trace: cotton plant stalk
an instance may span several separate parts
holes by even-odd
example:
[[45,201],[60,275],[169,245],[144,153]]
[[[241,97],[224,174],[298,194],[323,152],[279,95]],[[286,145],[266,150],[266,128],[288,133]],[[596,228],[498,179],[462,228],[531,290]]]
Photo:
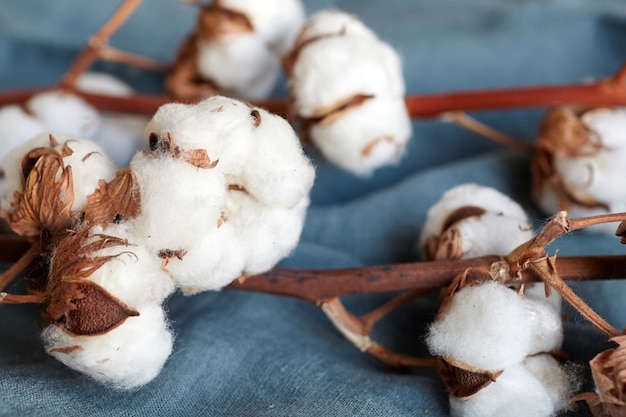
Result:
[[252,0],[217,0],[200,8],[195,31],[182,44],[173,67],[166,80],[166,90],[176,98],[189,100],[200,99],[218,93],[250,100],[260,100],[269,96],[278,78],[280,71],[280,57],[287,52],[305,19],[304,8],[299,0],[275,0],[259,2]]
[[[587,216],[626,211],[626,195],[621,184],[626,173],[623,161],[626,156],[626,108],[621,107],[578,110],[571,107],[558,107],[550,110],[543,121],[537,143],[537,148],[532,167],[534,200],[544,212],[549,213],[564,210],[574,216]],[[595,226],[589,230],[612,235],[615,230],[610,224]]]
[[[445,295],[438,317],[428,330],[427,343],[432,353],[439,358],[437,369],[450,395],[450,408],[453,416],[512,416],[525,415],[550,416],[566,407],[574,385],[573,380],[564,369],[549,353],[561,348],[563,333],[560,312],[561,297],[554,292],[548,297],[542,284],[527,284],[515,289],[494,281],[475,281],[470,272],[466,271],[459,274]],[[488,254],[505,255],[533,237],[532,228],[526,214],[516,202],[494,189],[473,184],[463,184],[450,190],[429,210],[420,241],[427,259],[459,259],[476,257]]]
[[377,168],[398,162],[411,135],[411,122],[404,100],[405,89],[400,59],[396,51],[355,17],[340,11],[322,11],[310,19],[299,34],[292,49],[283,61],[291,96],[291,114],[302,122],[302,131],[328,160],[345,170],[363,176],[369,175]]

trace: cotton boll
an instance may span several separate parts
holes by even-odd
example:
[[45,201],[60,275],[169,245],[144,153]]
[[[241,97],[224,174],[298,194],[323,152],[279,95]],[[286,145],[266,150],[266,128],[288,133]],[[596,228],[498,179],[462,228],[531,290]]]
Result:
[[[0,162],[2,162],[11,149],[15,148],[23,144],[31,138],[45,130],[43,124],[34,117],[26,113],[20,106],[14,105],[11,105],[0,108],[0,136],[2,139],[2,145],[0,148]],[[2,163],[0,170],[4,170],[5,166]]]
[[297,204],[307,195],[312,187],[315,176],[314,168],[304,153],[299,139],[287,121],[262,109],[255,108],[259,122],[252,132],[250,156],[243,166],[243,170],[240,181],[242,186],[258,200],[263,204],[274,207],[290,208]]
[[128,390],[139,388],[152,380],[159,373],[172,350],[173,336],[168,326],[164,312],[159,305],[149,305],[140,309],[138,316],[130,317],[119,326],[104,334],[91,336],[76,336],[66,332],[54,324],[45,328],[42,334],[46,351],[51,355],[69,367],[85,374],[96,380],[110,385],[117,389]]
[[246,15],[253,27],[256,34],[279,55],[284,54],[291,46],[305,19],[304,9],[300,0],[266,0],[262,2],[246,0],[221,0],[219,6],[240,12]]
[[310,135],[312,141],[330,162],[350,172],[364,176],[369,175],[377,168],[397,162],[403,154],[407,143],[411,136],[411,121],[402,98],[394,98],[386,96],[376,96],[351,109],[340,117],[327,123],[319,123],[311,126]]
[[198,242],[202,237],[216,229],[221,213],[226,190],[226,185],[223,175],[214,170],[198,168],[180,159],[173,158],[168,155],[158,156],[151,153],[138,153],[131,162],[130,168],[136,176],[141,196],[141,215],[131,220],[139,242],[153,249],[175,251],[186,250]]
[[451,396],[450,400],[451,416],[456,417],[517,417],[521,416],[548,417],[554,415],[558,408],[553,402],[543,383],[538,379],[522,364],[516,364],[509,367],[493,382],[471,397],[459,399]]
[[272,208],[264,206],[246,192],[238,191],[230,191],[224,213],[225,221],[234,224],[239,233],[241,245],[245,248],[246,260],[245,272],[252,275],[264,272],[270,269],[280,260],[291,253],[299,241],[309,200],[307,195],[300,202],[290,209]]
[[240,276],[243,272],[246,260],[246,252],[244,243],[240,241],[238,231],[231,222],[225,221],[214,231],[206,235],[198,242],[189,248],[181,258],[173,257],[169,259],[166,267],[175,279],[177,284],[186,295],[209,290],[219,290]]
[[51,132],[72,135],[83,138],[92,138],[94,134],[97,130],[100,122],[100,116],[98,111],[78,96],[62,91],[50,91],[33,96],[26,104],[27,109],[45,126],[46,130]]
[[534,327],[538,323],[528,320],[533,313],[516,292],[496,282],[488,282],[481,285],[465,287],[454,296],[449,308],[440,319],[432,324],[427,337],[427,343],[433,355],[453,358],[476,369],[491,371],[500,371],[521,362],[530,354],[534,347]]
[[225,94],[253,100],[265,99],[270,93],[277,79],[280,68],[280,63],[278,59],[267,47],[262,39],[254,33],[228,36],[198,42],[197,67],[202,77],[215,83]]
[[162,260],[143,246],[138,244],[130,223],[113,224],[104,228],[97,226],[90,231],[90,237],[84,244],[100,239],[99,234],[127,240],[127,245],[121,244],[94,251],[91,257],[115,256],[95,271],[86,279],[96,283],[132,309],[140,309],[147,305],[161,304],[176,289],[173,280],[161,267]]
[[340,103],[356,95],[375,95],[399,97],[404,95],[404,86],[399,57],[388,44],[361,37],[338,36],[334,37],[321,38],[305,46],[300,52],[291,72],[290,83],[291,92],[294,99],[294,107],[299,116],[304,118],[317,117],[334,108]]
[[320,37],[344,34],[348,36],[362,36],[374,40],[378,39],[377,35],[356,17],[342,11],[336,10],[322,10],[309,19],[306,24],[302,29],[296,41],[296,47],[305,42]]
[[[520,205],[509,197],[498,191],[490,187],[486,187],[472,183],[468,183],[459,185],[448,190],[443,195],[429,210],[427,214],[427,218],[423,226],[420,242],[420,246],[423,246],[426,240],[431,236],[435,236],[439,235],[450,214],[461,207],[470,206],[478,207],[490,212],[503,215],[518,220],[521,224],[528,225],[529,222],[526,214]],[[523,227],[524,230],[530,227]]]
[[[72,166],[72,173],[74,200],[71,210],[83,211],[87,203],[87,198],[98,186],[99,180],[109,181],[115,177],[117,167],[102,148],[96,143],[87,139],[75,139],[70,135],[57,134],[52,136],[56,142],[54,149],[61,154],[64,146],[72,153],[62,158],[65,167]],[[51,147],[50,134],[44,133],[34,137],[25,144],[11,151],[5,159],[6,174],[7,182],[2,201],[2,209],[12,211],[13,193],[18,192],[23,192],[23,187],[19,165],[23,156],[31,150],[40,147]]]

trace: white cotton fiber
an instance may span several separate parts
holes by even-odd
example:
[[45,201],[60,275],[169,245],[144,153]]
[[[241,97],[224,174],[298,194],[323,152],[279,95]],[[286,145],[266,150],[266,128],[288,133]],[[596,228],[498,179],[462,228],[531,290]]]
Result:
[[579,384],[576,379],[577,376],[575,368],[571,368],[563,367],[551,354],[539,354],[527,358],[523,363],[526,368],[540,381],[550,398],[550,402],[555,412],[563,409],[567,407],[572,396],[579,388]]
[[[315,173],[292,127],[280,117],[230,98],[214,96],[192,105],[168,104],[161,107],[146,127],[145,138],[148,143],[164,143],[170,150],[161,150],[154,145],[155,151],[137,155],[130,164],[137,177],[141,192],[142,215],[131,221],[143,242],[155,251],[179,251],[168,259],[166,267],[180,288],[187,293],[221,288],[243,273],[250,274],[265,272],[290,253],[299,241]],[[214,165],[210,168],[199,168],[182,159],[181,154],[204,151]],[[145,207],[158,207],[150,211]]]
[[226,192],[226,184],[223,176],[214,170],[198,168],[178,158],[174,158],[169,155],[157,155],[153,153],[138,153],[131,162],[130,168],[136,176],[141,198],[141,215],[131,220],[135,233],[140,243],[157,250],[185,250],[197,242],[205,235],[215,230],[222,211],[223,202]]
[[350,36],[362,36],[373,40],[377,40],[377,35],[356,17],[342,11],[329,9],[320,11],[310,18],[300,32],[298,36],[296,46],[308,41],[319,37],[336,36],[342,34]]
[[402,97],[395,98],[386,96],[376,96],[349,110],[340,117],[328,122],[314,124],[310,130],[310,138],[317,148],[324,154],[327,159],[336,165],[350,172],[364,176],[370,175],[377,168],[397,162],[403,156],[406,145],[411,136],[411,121]]
[[76,80],[75,86],[78,90],[91,93],[112,96],[119,96],[119,97],[132,95],[134,91],[132,87],[118,78],[106,73],[96,72],[84,72]]
[[144,116],[125,114],[102,114],[100,127],[94,136],[94,141],[100,144],[115,163],[120,167],[124,167],[129,165],[130,161],[136,152],[147,149],[143,136],[144,129],[150,118]]
[[92,257],[116,256],[95,271],[86,279],[96,283],[132,309],[139,309],[149,305],[159,305],[170,295],[174,292],[175,286],[171,276],[161,269],[161,260],[142,245],[138,244],[130,224],[126,223],[117,224],[113,223],[104,228],[97,226],[90,230],[90,237],[86,240],[85,244],[96,241],[99,234],[127,240],[129,245],[116,245],[93,252]]
[[27,114],[20,106],[15,105],[11,105],[0,108],[0,138],[2,138],[2,146],[0,146],[0,171],[5,169],[3,161],[10,150],[23,144],[34,136],[44,131],[44,126],[39,120],[32,116]]
[[158,304],[140,308],[138,316],[130,317],[119,326],[104,334],[92,336],[74,336],[55,325],[49,325],[42,333],[46,351],[51,355],[69,367],[85,374],[98,381],[112,386],[117,389],[128,390],[139,388],[152,380],[160,371],[171,352],[173,343],[173,337],[162,309]]
[[235,225],[228,221],[223,221],[221,225],[214,231],[206,235],[188,249],[181,259],[174,257],[170,258],[166,267],[175,279],[177,284],[182,290],[187,295],[203,291],[221,289],[240,276],[244,270],[247,254],[243,243],[239,237],[239,233]]
[[220,0],[220,6],[231,10],[238,11],[246,15],[252,26],[256,35],[257,35],[278,55],[284,54],[291,46],[304,21],[305,17],[304,9],[300,0],[265,0],[261,2],[252,0]]
[[50,91],[33,96],[26,104],[26,108],[45,126],[46,131],[53,133],[66,134],[84,138],[92,138],[99,126],[100,122],[100,116],[97,110],[79,97],[73,94],[61,91]]
[[493,382],[471,397],[459,399],[451,396],[450,400],[451,416],[456,417],[518,417],[522,416],[543,417],[553,416],[558,410],[557,405],[553,403],[550,394],[540,380],[521,363],[509,367]]
[[452,358],[479,370],[498,371],[519,363],[535,350],[535,343],[540,317],[533,319],[534,312],[516,292],[496,282],[488,282],[478,286],[469,286],[456,293],[449,308],[440,319],[433,323],[428,334],[427,343],[433,355]]
[[260,100],[269,96],[277,79],[280,68],[279,58],[271,51],[260,37],[254,33],[247,33],[220,37],[215,39],[203,40],[198,41],[197,67],[202,77],[215,83],[224,94],[251,100]]
[[399,98],[404,95],[404,85],[399,57],[388,44],[357,36],[344,36],[346,35],[319,39],[302,48],[294,65],[290,80],[290,87],[294,102],[294,108],[298,115],[305,118],[318,116],[337,106],[337,104],[358,95],[378,95]]
[[300,202],[293,207],[287,208],[277,208],[264,206],[247,193],[238,191],[230,191],[224,213],[227,222],[232,222],[238,231],[240,244],[246,255],[245,272],[249,274],[257,274],[268,270],[273,267],[276,263],[289,254],[298,243],[302,229],[306,212],[309,202],[308,196],[304,197]]

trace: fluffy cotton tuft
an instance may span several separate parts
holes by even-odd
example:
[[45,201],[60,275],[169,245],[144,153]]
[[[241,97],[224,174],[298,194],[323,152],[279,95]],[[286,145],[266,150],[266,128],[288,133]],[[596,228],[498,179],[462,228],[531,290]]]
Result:
[[440,319],[431,326],[427,342],[432,354],[439,356],[453,358],[476,369],[491,371],[498,371],[520,363],[529,355],[559,348],[562,342],[562,325],[560,319],[560,312],[553,309],[544,301],[522,298],[514,291],[496,282],[489,282],[478,286],[469,286],[456,293],[450,307]]
[[148,305],[138,310],[139,316],[130,317],[118,327],[102,335],[86,336],[76,336],[68,333],[56,325],[51,325],[45,328],[42,334],[46,351],[67,366],[85,374],[98,381],[122,390],[130,390],[138,388],[148,383],[159,373],[172,350],[173,337],[162,309],[159,305]]
[[313,17],[303,28],[285,63],[295,113],[306,122],[310,139],[328,159],[340,167],[358,175],[370,175],[375,168],[396,162],[402,155],[411,133],[410,117],[404,102],[405,89],[400,59],[391,46],[379,40],[374,33],[354,17],[339,11],[324,11]]
[[4,160],[9,151],[21,145],[34,136],[44,131],[44,126],[38,119],[26,113],[20,106],[14,105],[11,105],[0,108],[0,137],[2,137],[2,145],[0,148],[0,170],[5,170]]
[[[180,287],[187,293],[221,288],[241,275],[265,272],[290,253],[298,242],[309,202],[308,196],[314,180],[314,170],[301,148],[300,142],[290,125],[282,118],[239,101],[221,96],[215,96],[193,105],[168,104],[161,107],[147,126],[145,132],[146,141],[153,144],[154,151],[136,155],[130,167],[136,176],[141,192],[142,214],[130,221],[143,243],[166,259],[166,267]],[[202,152],[211,162],[211,167],[199,167],[179,156]],[[170,150],[163,151],[160,146],[167,146]]]

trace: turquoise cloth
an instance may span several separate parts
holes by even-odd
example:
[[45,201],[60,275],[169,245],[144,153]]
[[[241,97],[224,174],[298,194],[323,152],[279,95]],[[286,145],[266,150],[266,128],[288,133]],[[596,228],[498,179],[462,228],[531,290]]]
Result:
[[[114,392],[63,366],[44,352],[37,327],[38,314],[33,306],[0,306],[0,416],[444,416],[448,414],[447,397],[441,382],[432,370],[393,371],[358,350],[342,337],[316,307],[296,299],[227,290],[188,297],[176,295],[166,304],[176,336],[174,351],[158,378],[137,392]],[[483,88],[576,82],[610,76],[626,61],[626,3],[621,0],[461,0],[313,1],[306,1],[308,13],[330,6],[354,13],[401,52],[408,93],[414,94]],[[414,134],[402,162],[359,179],[324,162],[311,148],[307,150],[317,165],[317,178],[301,242],[284,266],[322,269],[414,261],[420,260],[414,248],[428,209],[448,187],[470,181],[495,187],[522,203],[538,228],[546,218],[530,201],[529,156],[509,150],[452,125],[435,120],[416,120],[413,125]],[[0,89],[52,84],[57,81],[90,35],[97,30],[119,3],[71,0],[0,0]],[[195,9],[175,0],[146,0],[112,39],[112,46],[171,62],[177,45],[193,26]],[[373,334],[384,345],[408,354],[425,356],[424,329],[437,311],[435,298],[424,296],[385,320]],[[626,282],[575,283],[573,288],[618,329],[626,326],[623,298]],[[569,309],[564,348],[573,363],[583,364],[608,345],[605,338]],[[476,113],[480,120],[515,137],[533,141],[544,109]],[[618,254],[625,250],[616,238],[576,232],[552,245],[562,255]],[[160,93],[162,84],[160,76],[110,63],[98,63],[95,68],[113,73],[144,92]],[[390,296],[382,294],[349,297],[345,303],[355,311],[365,311]],[[582,369],[586,389],[593,389],[588,370]],[[589,415],[586,407],[566,415]],[[280,85],[273,95],[285,96],[285,86]],[[19,291],[19,283],[9,289]]]

